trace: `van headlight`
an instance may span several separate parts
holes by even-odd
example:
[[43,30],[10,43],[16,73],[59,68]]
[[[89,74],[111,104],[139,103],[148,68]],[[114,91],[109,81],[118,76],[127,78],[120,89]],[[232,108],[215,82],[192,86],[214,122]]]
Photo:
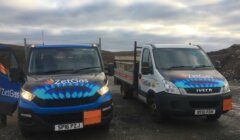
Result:
[[226,80],[225,83],[223,87],[221,89],[221,93],[226,93],[230,92],[230,89],[229,84]]
[[171,82],[167,80],[164,80],[165,92],[173,94],[180,94],[180,92],[178,88]]
[[104,95],[105,94],[109,91],[108,83],[107,81],[107,85],[106,83],[102,88],[97,91],[100,95]]
[[35,97],[36,96],[31,93],[23,89],[22,89],[20,94],[22,98],[26,100],[31,101],[35,98]]

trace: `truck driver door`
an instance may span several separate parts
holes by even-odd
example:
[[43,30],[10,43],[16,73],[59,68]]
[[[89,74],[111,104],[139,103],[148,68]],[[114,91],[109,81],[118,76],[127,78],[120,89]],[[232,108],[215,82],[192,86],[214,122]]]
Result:
[[150,50],[148,48],[144,48],[146,49],[143,49],[142,58],[140,66],[139,75],[139,93],[142,97],[146,97],[148,91],[151,86],[153,73],[153,68],[151,54]]
[[[15,80],[17,79],[16,76],[21,76],[20,73],[16,72],[20,70],[15,56],[10,49],[3,46],[0,46],[0,114],[7,115],[11,115],[16,109],[18,101],[20,94],[19,96],[21,85]],[[15,76],[15,77],[13,76],[14,74]]]

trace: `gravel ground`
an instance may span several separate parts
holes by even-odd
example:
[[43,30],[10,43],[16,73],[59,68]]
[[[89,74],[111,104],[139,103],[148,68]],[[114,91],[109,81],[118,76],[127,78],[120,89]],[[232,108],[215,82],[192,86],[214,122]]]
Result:
[[[120,95],[119,86],[111,85],[110,86],[113,96],[115,105],[114,112],[114,118],[108,131],[97,128],[92,128],[75,131],[60,133],[42,133],[40,132],[34,136],[27,139],[39,139],[43,140],[54,139],[58,140],[65,139],[69,140],[72,139],[82,139],[86,140],[90,139],[99,140],[108,140],[106,139],[115,140],[148,140],[153,139],[184,140],[189,139],[198,140],[212,139],[210,140],[220,139],[218,140],[224,139],[222,140],[240,139],[240,123],[239,119],[240,115],[240,84],[235,83],[230,85],[233,93],[234,109],[221,117],[218,122],[207,122],[204,118],[194,117],[184,117],[172,118],[163,123],[156,123],[152,121],[149,115],[147,106],[141,102],[135,99],[127,100],[123,100]],[[15,113],[13,116],[8,118],[8,126],[0,126],[0,140],[21,140],[26,138],[22,137],[17,124],[17,118]],[[113,83],[111,77],[110,79],[110,83]]]

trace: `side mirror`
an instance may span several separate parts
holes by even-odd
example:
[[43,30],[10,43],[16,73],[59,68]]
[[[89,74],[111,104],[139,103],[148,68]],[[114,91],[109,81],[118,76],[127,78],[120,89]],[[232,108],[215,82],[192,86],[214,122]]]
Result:
[[104,71],[106,75],[113,76],[114,74],[114,64],[112,63],[110,63],[106,66],[108,67],[105,67]]
[[222,66],[221,61],[214,61],[214,67],[219,70],[220,68],[221,70]]
[[12,82],[20,82],[21,80],[22,75],[20,74],[22,74],[20,69],[16,68],[11,68],[9,71],[9,76]]
[[142,68],[141,70],[143,75],[152,74],[153,74],[153,70],[152,67],[150,67],[148,63],[143,63]]
[[104,69],[104,73],[107,75],[109,75],[109,69],[105,67]]

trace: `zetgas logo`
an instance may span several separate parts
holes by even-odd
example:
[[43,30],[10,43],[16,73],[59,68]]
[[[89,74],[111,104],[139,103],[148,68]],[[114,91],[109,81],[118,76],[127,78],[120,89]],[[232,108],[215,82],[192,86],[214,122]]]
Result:
[[59,80],[57,80],[49,79],[44,82],[44,83],[49,85],[53,84],[57,85],[62,84],[75,84],[82,83],[86,83],[90,82],[86,79],[73,79]]
[[19,98],[19,92],[17,92],[11,89],[12,90],[5,90],[4,88],[0,88],[0,95],[3,96],[14,98]]
[[215,78],[213,76],[205,75],[197,74],[199,75],[190,75],[189,73],[188,78]]
[[212,76],[199,74],[192,75],[194,74],[181,74],[177,76],[180,78],[215,78]]

